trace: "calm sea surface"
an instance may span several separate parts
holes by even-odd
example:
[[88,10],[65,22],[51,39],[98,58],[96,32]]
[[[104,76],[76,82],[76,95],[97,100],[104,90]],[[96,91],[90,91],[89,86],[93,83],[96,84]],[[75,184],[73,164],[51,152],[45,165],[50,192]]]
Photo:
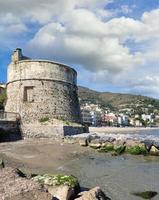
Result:
[[[159,193],[159,157],[145,156],[139,156],[125,155],[114,157],[108,154],[101,154],[94,151],[86,156],[82,156],[74,160],[69,162],[65,165],[61,167],[61,170],[74,175],[77,176],[80,182],[81,186],[88,188],[96,186],[100,186],[107,195],[113,200],[140,200],[141,198],[133,196],[131,193],[141,191],[151,190],[155,191]],[[133,137],[139,137],[145,139],[155,139],[159,140],[159,130],[152,130],[144,132],[139,133],[133,134]],[[159,200],[159,194],[153,199],[155,200]],[[131,134],[128,135],[131,137]]]

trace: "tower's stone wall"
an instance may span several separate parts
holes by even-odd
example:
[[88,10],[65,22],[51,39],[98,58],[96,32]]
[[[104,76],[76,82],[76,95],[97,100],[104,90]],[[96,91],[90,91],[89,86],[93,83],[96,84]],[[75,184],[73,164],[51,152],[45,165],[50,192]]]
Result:
[[23,124],[27,124],[35,122],[40,120],[43,118],[50,118],[48,119],[57,118],[61,118],[67,121],[81,123],[80,110],[77,93],[77,88],[76,84],[77,74],[75,70],[65,65],[57,63],[51,61],[39,60],[23,60],[26,59],[22,55],[20,50],[18,48],[19,53],[15,52],[12,57],[12,61],[8,68],[7,98],[7,103],[5,109],[8,112],[12,112],[19,113]]

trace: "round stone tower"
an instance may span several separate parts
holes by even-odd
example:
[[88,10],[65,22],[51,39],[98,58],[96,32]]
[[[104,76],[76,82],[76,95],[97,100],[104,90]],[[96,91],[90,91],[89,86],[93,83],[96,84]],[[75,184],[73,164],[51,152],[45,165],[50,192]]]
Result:
[[36,122],[45,119],[60,119],[71,122],[80,123],[81,121],[80,114],[80,110],[77,92],[76,79],[77,81],[77,74],[75,70],[63,64],[51,61],[43,60],[33,60],[23,56],[20,48],[16,50],[12,56],[12,61],[8,68],[7,98],[7,103],[5,109],[8,113],[9,112],[19,113],[22,123],[27,124]]

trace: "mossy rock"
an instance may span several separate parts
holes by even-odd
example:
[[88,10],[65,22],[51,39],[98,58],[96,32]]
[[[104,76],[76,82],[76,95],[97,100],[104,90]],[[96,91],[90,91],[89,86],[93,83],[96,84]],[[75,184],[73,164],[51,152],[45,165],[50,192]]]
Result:
[[114,150],[114,146],[112,145],[107,145],[103,147],[108,151],[113,151]]
[[107,153],[108,151],[106,148],[102,147],[101,148],[96,150],[100,153]]
[[90,148],[97,149],[101,148],[101,144],[90,143],[89,146]]
[[105,146],[104,146],[97,150],[98,152],[102,153],[106,153],[114,150],[114,146],[112,145],[107,145]]
[[147,191],[143,192],[137,192],[131,193],[134,195],[140,197],[144,199],[151,199],[157,195],[158,193],[154,191]]
[[123,146],[114,147],[114,150],[117,155],[120,155],[125,152],[126,146],[122,145]]
[[63,185],[67,185],[71,187],[79,187],[79,184],[77,178],[73,176],[58,174],[60,175],[56,175],[44,174],[45,175],[40,175],[36,176],[33,178],[32,179],[37,182],[38,182],[43,185],[54,186]]
[[137,145],[131,147],[127,147],[126,151],[131,154],[136,155],[142,155],[140,154],[145,155],[147,154],[147,151],[145,147]]

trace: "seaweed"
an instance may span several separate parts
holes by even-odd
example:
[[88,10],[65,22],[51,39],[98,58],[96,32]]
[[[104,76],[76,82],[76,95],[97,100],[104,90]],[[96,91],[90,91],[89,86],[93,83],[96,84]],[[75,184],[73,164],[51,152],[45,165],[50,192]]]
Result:
[[135,155],[141,155],[139,154],[146,155],[147,154],[147,150],[143,147],[136,145],[135,146],[129,147],[127,150],[128,153]]
[[133,192],[132,194],[135,196],[142,197],[140,198],[147,199],[151,199],[157,195],[158,193],[154,191],[146,191],[144,192]]

